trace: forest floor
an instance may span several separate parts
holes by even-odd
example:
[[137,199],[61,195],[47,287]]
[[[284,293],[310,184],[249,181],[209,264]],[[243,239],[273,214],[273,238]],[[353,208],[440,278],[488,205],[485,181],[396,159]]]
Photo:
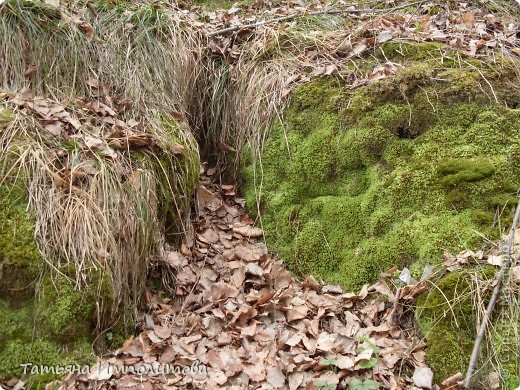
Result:
[[[119,349],[99,360],[87,374],[69,374],[63,381],[49,385],[64,389],[183,389],[187,388],[334,389],[457,389],[462,387],[462,374],[458,374],[437,385],[433,383],[433,374],[425,360],[427,345],[419,333],[413,307],[414,299],[426,289],[426,282],[414,282],[397,268],[386,271],[375,285],[366,285],[358,292],[345,292],[339,286],[326,285],[309,275],[303,280],[296,279],[262,241],[263,232],[247,214],[245,202],[234,183],[223,183],[217,169],[202,163],[200,184],[197,190],[192,219],[196,237],[179,248],[169,248],[158,263],[174,272],[163,274],[163,285],[172,287],[171,291],[149,290],[145,295],[147,309],[137,325],[138,332]],[[371,56],[373,49],[387,42],[439,43],[470,57],[483,58],[500,52],[515,59],[520,55],[518,23],[507,16],[495,16],[484,8],[461,2],[451,9],[428,2],[414,2],[372,12],[340,2],[333,7],[325,4],[290,1],[275,3],[236,3],[226,10],[194,6],[183,9],[181,1],[170,11],[201,33],[211,54],[239,69],[241,58],[256,60],[277,52],[292,53],[290,66],[284,73],[281,99],[288,97],[297,85],[321,76],[335,75],[345,80],[348,87],[353,88],[395,75],[403,65],[388,61],[361,70],[353,60]],[[92,26],[78,15],[72,19],[87,35],[92,32]],[[9,386],[23,389],[23,382],[14,380]],[[348,22],[337,15],[348,16]]]
[[[72,374],[63,381],[60,388],[127,388],[131,389],[222,388],[258,388],[267,389],[286,388],[327,389],[336,388],[367,389],[386,388],[391,389],[432,388],[432,373],[425,363],[425,344],[417,334],[411,304],[414,298],[424,287],[420,284],[404,286],[398,289],[390,282],[396,270],[391,270],[385,279],[372,286],[365,285],[359,293],[346,293],[337,286],[320,284],[310,276],[303,281],[296,280],[285,268],[282,261],[271,255],[261,239],[262,233],[245,211],[245,201],[237,195],[233,184],[219,184],[216,169],[208,168],[202,174],[193,222],[196,227],[196,238],[191,249],[183,245],[180,250],[167,252],[164,261],[177,269],[175,294],[150,293],[147,298],[149,309],[140,323],[141,333],[129,340],[110,357],[97,363],[89,374]],[[178,367],[193,367],[192,373],[182,374]],[[167,369],[174,370],[177,365],[177,374],[164,375]]]

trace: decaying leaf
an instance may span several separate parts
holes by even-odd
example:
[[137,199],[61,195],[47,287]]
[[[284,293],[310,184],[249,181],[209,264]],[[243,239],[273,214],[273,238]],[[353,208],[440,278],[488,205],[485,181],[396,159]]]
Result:
[[[386,283],[381,282],[371,287],[365,284],[359,293],[349,293],[334,285],[322,286],[310,275],[302,282],[296,281],[286,269],[282,261],[272,257],[263,243],[255,241],[253,236],[259,236],[253,221],[244,212],[241,198],[226,195],[226,191],[234,191],[234,186],[229,185],[224,189],[213,186],[208,179],[217,173],[203,166],[203,184],[197,189],[197,206],[201,222],[197,227],[194,240],[190,247],[183,245],[179,251],[168,249],[159,260],[176,270],[176,290],[169,296],[154,295],[148,298],[153,308],[142,320],[143,332],[137,337],[128,340],[116,355],[122,364],[143,364],[160,363],[189,365],[196,360],[207,367],[208,372],[165,379],[154,377],[152,386],[165,383],[178,384],[197,379],[205,388],[230,388],[239,383],[252,387],[279,388],[313,388],[317,386],[338,386],[346,377],[349,388],[372,389],[379,384],[369,379],[355,381],[357,375],[376,375],[396,387],[406,388],[412,386],[412,378],[394,375],[402,364],[425,366],[424,351],[417,346],[411,356],[406,352],[413,349],[411,340],[396,327],[385,322],[385,305],[380,298],[399,300],[406,298],[394,294]],[[132,384],[140,378],[130,376],[114,377],[94,370],[93,380],[116,384]],[[418,370],[414,381],[427,379]],[[102,138],[93,138],[92,146],[101,145]],[[85,166],[86,171],[95,172],[97,168]],[[136,172],[136,185],[142,180]],[[412,290],[420,285],[408,285]],[[414,296],[411,289],[406,296]]]
[[432,370],[428,367],[417,367],[414,372],[412,380],[413,380],[415,386],[425,389],[430,389],[432,388],[433,380],[433,374]]

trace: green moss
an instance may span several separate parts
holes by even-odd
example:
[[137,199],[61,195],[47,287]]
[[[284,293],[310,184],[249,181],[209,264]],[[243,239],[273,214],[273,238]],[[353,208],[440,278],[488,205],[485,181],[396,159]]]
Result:
[[340,81],[334,78],[321,78],[309,84],[304,88],[297,88],[292,97],[292,103],[287,114],[290,117],[292,113],[299,117],[306,109],[313,108],[318,109],[322,112],[328,112],[336,110],[341,99],[345,94]]
[[442,278],[428,294],[420,297],[417,304],[417,310],[422,332],[431,345],[427,352],[427,359],[435,374],[435,381],[441,381],[458,372],[465,372],[468,363],[474,337],[473,320],[473,307],[471,303],[470,286],[467,273],[462,272],[453,272]]
[[442,177],[441,182],[443,185],[450,186],[458,184],[462,182],[476,182],[490,176],[494,173],[494,168],[490,162],[485,160],[476,161],[461,159],[450,159],[439,163],[438,168],[438,172]]
[[147,159],[148,168],[154,171],[160,179],[156,191],[159,203],[159,214],[163,220],[167,237],[174,242],[178,240],[185,226],[181,216],[185,217],[189,215],[192,196],[200,174],[200,160],[197,143],[190,131],[181,123],[169,117],[164,116],[163,121],[163,127],[169,137],[169,141],[162,146],[166,152],[158,158],[154,154]]
[[[495,275],[496,269],[492,267],[485,267],[476,271],[458,271],[449,273],[438,280],[428,293],[419,297],[416,311],[419,321],[421,331],[429,345],[426,356],[427,361],[435,373],[435,381],[439,382],[456,373],[466,372],[476,333],[476,324],[478,320],[472,299],[475,280],[478,280],[481,292],[480,299],[487,302],[491,294],[491,288],[483,289],[482,287],[489,284]],[[473,384],[474,388],[489,388],[487,384],[487,371],[496,369],[489,364],[500,363],[503,388],[516,388],[519,365],[518,355],[515,349],[517,345],[516,339],[518,335],[515,331],[516,322],[504,314],[508,313],[508,305],[498,305],[495,309],[495,317],[499,319],[493,327],[493,351],[486,354],[486,346],[483,346],[482,356],[494,356],[491,361],[487,359],[483,360]]]
[[[455,252],[479,244],[478,230],[492,237],[501,236],[493,217],[498,206],[502,212],[501,219],[507,221],[516,202],[512,199],[520,184],[520,173],[515,164],[520,117],[520,111],[488,103],[466,88],[478,75],[458,69],[436,69],[426,64],[413,63],[393,77],[347,92],[336,78],[323,78],[302,86],[296,90],[282,122],[274,123],[262,156],[262,177],[251,164],[244,169],[245,193],[248,204],[255,204],[258,199],[267,241],[285,260],[294,272],[301,275],[309,273],[352,290],[376,279],[380,270],[394,265],[411,267],[415,276],[421,275],[425,265],[439,263],[444,249]],[[438,44],[418,49],[417,56],[439,50]],[[495,71],[486,71],[485,76],[498,80]],[[449,90],[451,94],[446,105],[441,98]],[[442,72],[444,80],[434,81]],[[256,207],[249,211],[255,215]]]
[[[91,363],[94,355],[91,345],[95,326],[94,315],[96,303],[111,297],[98,295],[100,285],[96,279],[100,274],[92,273],[92,286],[79,292],[62,276],[53,279],[46,270],[46,266],[40,255],[34,236],[34,218],[27,209],[26,191],[22,184],[22,180],[8,180],[0,189],[0,288],[2,295],[0,302],[0,373],[3,378],[18,377],[24,372],[20,364],[28,362],[47,365]],[[42,388],[43,384],[57,377],[50,375],[30,377],[33,387]],[[69,276],[73,275],[72,268]]]
[[495,354],[495,359],[498,364],[499,370],[497,370],[501,380],[503,388],[510,389],[517,389],[520,384],[520,357],[518,353],[518,341],[519,333],[518,324],[520,324],[520,313],[516,310],[510,310],[512,307],[505,302],[497,310],[499,319],[494,323],[494,334],[492,347]]
[[[9,182],[0,188],[0,288],[3,292],[3,299],[13,307],[34,295],[34,287],[42,268],[41,260],[34,236],[34,220],[32,215],[26,211],[27,205],[25,190],[15,183]],[[22,270],[24,272],[16,272]]]
[[[74,289],[70,282],[63,277],[59,277],[55,279],[46,278],[39,284],[38,301],[35,308],[35,318],[36,324],[42,333],[51,337],[53,339],[65,343],[72,341],[79,335],[87,335],[92,331],[92,326],[95,322],[96,296],[96,289],[97,285],[80,291]],[[52,311],[48,309],[52,307]]]
[[4,126],[10,122],[14,119],[12,111],[6,108],[4,108],[0,103],[0,127],[3,126]]
[[[16,310],[10,309],[0,302],[0,326],[2,330],[0,334],[0,371],[4,378],[20,377],[23,372],[23,364],[30,362],[35,365],[46,365],[91,364],[95,360],[91,345],[91,341],[87,338],[76,335],[74,341],[64,344],[50,338],[34,322],[34,306],[33,302],[27,302],[24,306]],[[49,373],[44,375],[28,376],[30,388],[43,388],[44,384],[58,377]]]

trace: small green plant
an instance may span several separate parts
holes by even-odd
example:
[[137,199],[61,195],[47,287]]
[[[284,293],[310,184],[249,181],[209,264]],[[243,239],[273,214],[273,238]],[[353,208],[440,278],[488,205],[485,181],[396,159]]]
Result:
[[363,361],[359,363],[359,367],[364,369],[368,369],[373,367],[378,361],[379,350],[375,344],[367,338],[365,337],[356,337],[357,341],[361,341],[366,343],[370,346],[366,348],[364,347],[359,347],[355,350],[358,354],[362,353],[368,349],[371,349],[374,356],[371,356],[370,359]]
[[325,358],[320,360],[320,364],[324,366],[328,366],[332,371],[337,372],[337,359],[334,357],[327,357]]
[[322,380],[318,380],[313,383],[313,384],[321,390],[334,390],[336,389],[336,385],[334,384],[330,384]]
[[404,286],[405,283],[399,278],[400,274],[400,271],[395,271],[392,275],[394,279],[393,278],[393,283],[396,288],[400,288]]
[[369,379],[362,381],[359,379],[355,379],[349,383],[349,389],[352,390],[375,390],[379,389],[379,383],[373,380]]

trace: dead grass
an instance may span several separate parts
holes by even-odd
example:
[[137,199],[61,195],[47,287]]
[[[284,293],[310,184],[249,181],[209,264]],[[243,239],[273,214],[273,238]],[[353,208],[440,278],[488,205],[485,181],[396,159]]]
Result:
[[[0,135],[0,160],[5,161],[14,161],[13,167],[0,178],[0,185],[7,179],[16,179],[28,189],[29,199],[28,207],[35,211],[35,234],[41,252],[51,271],[67,277],[79,289],[92,282],[92,273],[108,271],[114,294],[109,316],[97,325],[102,329],[120,311],[121,305],[126,309],[122,311],[131,320],[138,310],[146,280],[148,265],[152,258],[161,252],[164,241],[165,224],[160,214],[159,202],[165,203],[180,216],[177,221],[181,229],[187,229],[186,219],[189,214],[189,188],[193,184],[187,184],[187,172],[173,159],[163,159],[163,165],[175,174],[169,178],[152,156],[144,154],[137,160],[129,154],[121,153],[117,159],[108,159],[101,155],[91,153],[79,146],[51,147],[47,138],[40,136],[46,132],[39,122],[28,112],[21,110],[15,113],[14,121]],[[198,169],[196,146],[192,142],[193,158],[175,158]],[[163,133],[162,139],[165,144],[173,142]],[[163,191],[171,194],[170,199],[161,198]],[[160,126],[157,122],[153,132],[158,133]],[[62,271],[74,269],[75,275]]]
[[[150,135],[159,148],[136,154],[127,150],[118,152],[117,158],[108,158],[75,142],[48,136],[41,123],[27,110],[11,105],[15,117],[0,134],[0,160],[16,162],[0,179],[0,183],[17,177],[28,189],[30,207],[36,214],[36,237],[40,250],[51,271],[59,274],[73,266],[75,275],[66,274],[78,289],[90,283],[93,271],[108,270],[114,291],[114,298],[107,318],[100,317],[98,328],[106,327],[121,308],[130,321],[139,308],[150,261],[161,252],[164,241],[166,208],[174,217],[172,230],[178,235],[188,234],[191,228],[189,221],[190,190],[198,172],[198,148],[189,128],[182,125],[174,127],[165,125],[165,120],[173,115],[196,124],[197,120],[187,114],[199,112],[203,90],[198,87],[203,68],[200,61],[201,49],[200,42],[180,25],[174,17],[152,7],[135,7],[124,13],[115,8],[94,14],[86,12],[82,20],[76,20],[63,9],[59,10],[43,3],[9,0],[0,7],[0,36],[8,38],[0,40],[0,86],[3,91],[45,96],[62,103],[82,125],[75,136],[81,138],[97,134],[110,134],[110,125],[91,126],[100,121],[77,105],[74,99],[79,95],[90,101],[100,100],[100,91],[89,84],[89,80],[96,80],[110,89],[104,93],[113,97],[113,108],[118,110],[118,119],[140,121],[143,133]],[[173,153],[175,143],[183,146],[186,152],[181,158]],[[126,107],[116,104],[126,98]]]
[[0,34],[8,39],[0,41],[0,52],[3,58],[0,70],[1,86],[3,90],[18,91],[26,87],[36,95],[49,95],[58,101],[75,95],[95,97],[86,82],[92,77],[110,86],[114,95],[133,100],[132,115],[136,110],[142,113],[165,110],[185,113],[198,111],[190,105],[197,105],[202,91],[197,87],[202,67],[200,62],[201,42],[181,24],[174,14],[168,14],[151,6],[136,6],[124,11],[116,7],[94,15],[86,10],[82,19],[50,6],[36,2],[30,6],[28,1],[8,0],[0,10]]

